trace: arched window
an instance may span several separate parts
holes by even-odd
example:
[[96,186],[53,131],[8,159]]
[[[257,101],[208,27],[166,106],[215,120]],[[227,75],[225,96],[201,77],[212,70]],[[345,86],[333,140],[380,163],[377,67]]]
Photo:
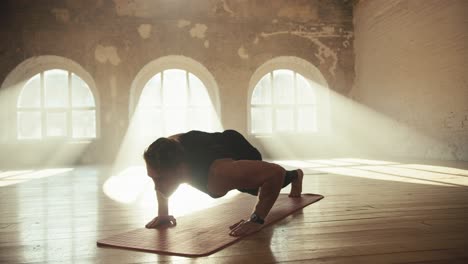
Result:
[[329,97],[329,91],[327,83],[320,70],[306,60],[297,57],[287,56],[282,56],[270,60],[261,65],[254,73],[251,78],[249,85],[250,90],[248,104],[249,124],[249,132],[254,135],[267,135],[296,135],[325,134],[329,132],[330,122]]
[[139,153],[152,142],[159,137],[163,137],[192,130],[212,131],[218,131],[222,129],[219,117],[221,113],[217,83],[207,68],[200,63],[188,57],[177,55],[169,55],[157,59],[150,62],[141,69],[132,83],[129,106],[130,122],[126,137],[128,141],[132,142],[131,147]]
[[17,139],[49,139],[54,138],[85,139],[96,138],[96,106],[94,97],[87,83],[75,73],[61,69],[51,69],[39,73],[35,75],[26,82],[22,88],[17,101]]
[[254,88],[251,99],[251,133],[255,134],[272,133],[317,132],[317,110],[315,88],[312,83],[300,74],[294,71],[286,69],[279,69],[270,72],[263,76]]
[[138,123],[143,125],[144,129],[138,129],[145,134],[141,135],[145,138],[152,139],[162,136],[166,136],[188,131],[193,130],[212,131],[216,130],[217,124],[216,113],[207,90],[202,81],[195,75],[187,70],[179,69],[168,69],[154,75],[145,85],[143,89],[135,112]]

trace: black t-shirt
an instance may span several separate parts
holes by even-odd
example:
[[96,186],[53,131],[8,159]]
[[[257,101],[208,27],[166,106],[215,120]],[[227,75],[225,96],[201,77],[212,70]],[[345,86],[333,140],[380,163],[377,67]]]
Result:
[[199,190],[209,194],[207,188],[209,169],[213,162],[218,159],[227,158],[231,158],[235,160],[261,160],[262,158],[260,153],[238,132],[234,130],[225,130],[227,131],[210,133],[199,131],[190,131],[180,136],[179,141],[184,148],[185,156],[185,160],[190,168],[193,180],[192,185]]

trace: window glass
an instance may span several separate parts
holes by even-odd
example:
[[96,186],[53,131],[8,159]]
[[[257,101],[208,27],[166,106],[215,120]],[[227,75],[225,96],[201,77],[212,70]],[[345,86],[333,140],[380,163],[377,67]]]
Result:
[[294,104],[294,75],[293,71],[287,70],[274,70],[273,73],[273,77],[274,85],[273,83],[274,91],[274,100],[276,104]]
[[272,103],[271,96],[272,87],[271,80],[271,76],[272,75],[268,74],[262,78],[256,86],[253,92],[252,97],[252,104],[260,105],[261,104],[270,104]]
[[[186,132],[190,130],[213,131],[215,128],[216,118],[215,111],[208,92],[202,81],[195,75],[185,70],[177,69],[169,69],[155,75],[145,86],[141,94],[137,106],[135,120],[138,120],[138,130],[144,130],[151,134],[144,136],[156,138]],[[162,82],[162,92],[159,88]],[[149,125],[152,129],[147,129]]]
[[64,107],[68,106],[68,89],[69,91],[68,82],[68,73],[67,71],[55,69],[56,70],[51,70],[44,72],[44,76],[45,82],[44,80],[45,92],[45,107]]
[[[91,90],[86,82],[85,82],[77,75],[69,71],[58,69],[53,69],[37,74],[25,83],[17,101],[18,110],[17,121],[17,139],[41,139],[51,137],[82,138],[92,138],[96,137],[96,119],[95,100]],[[41,102],[45,102],[43,106]]]
[[19,97],[18,103],[18,107],[40,107],[40,84],[41,86],[40,79],[40,74],[37,74],[29,80],[27,81],[22,90]]
[[72,74],[72,83],[71,87],[72,91],[72,106],[75,107],[93,107],[95,106],[94,97],[90,89],[86,83],[78,76],[76,74]]
[[251,133],[272,133],[276,132],[283,133],[306,132],[313,132],[317,131],[316,96],[313,84],[303,76],[291,70],[285,69],[279,69],[271,72],[262,77],[252,91],[251,104]]
[[163,72],[163,99],[164,105],[169,106],[186,106],[188,97],[187,88],[187,84],[186,71],[181,70],[177,69],[170,69],[172,70],[167,70]]
[[18,128],[18,139],[37,139],[41,138],[42,134],[42,126],[41,111],[29,111],[27,112],[18,112],[17,124]]
[[62,111],[60,112],[48,112],[46,115],[46,130],[47,136],[56,137],[63,137],[67,135],[67,123],[66,112]]
[[298,96],[297,96],[299,105],[300,104],[315,104],[315,93],[312,87],[309,82],[302,75],[298,74],[296,74],[296,78],[297,92]]
[[294,110],[290,108],[285,108],[287,109],[277,109],[275,115],[276,113],[276,120],[275,124],[276,130],[281,132],[294,131],[295,127],[294,122],[295,124],[294,115]]
[[190,101],[190,105],[195,106],[207,106],[211,105],[211,101],[208,93],[207,90],[201,80],[193,74],[189,73],[189,79]]
[[252,124],[251,122],[252,128],[251,126],[253,134],[254,133],[271,133],[272,131],[272,113],[271,108],[252,108],[251,110]]
[[160,106],[161,104],[161,74],[158,74],[151,78],[145,86],[140,97],[139,104],[142,107],[153,107]]

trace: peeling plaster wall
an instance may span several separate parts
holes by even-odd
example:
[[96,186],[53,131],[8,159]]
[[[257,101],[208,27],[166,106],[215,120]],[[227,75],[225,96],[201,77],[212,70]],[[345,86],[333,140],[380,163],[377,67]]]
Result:
[[[416,133],[399,134],[398,138],[383,133],[379,141],[385,143],[387,154],[421,158],[468,160],[468,1],[462,0],[441,1],[437,0],[401,0],[397,1],[377,0],[363,0],[357,4],[354,15],[355,21],[356,84],[350,95],[357,101],[409,128]],[[416,134],[423,135],[429,139],[424,139]]]
[[[92,76],[101,95],[100,102],[101,137],[89,153],[97,162],[112,161],[119,145],[114,142],[120,142],[125,133],[128,122],[129,89],[137,73],[148,63],[158,58],[169,55],[181,55],[194,59],[206,67],[215,78],[220,90],[220,100],[222,108],[222,121],[225,128],[235,128],[246,134],[247,126],[247,97],[249,80],[257,68],[268,60],[280,56],[295,56],[311,62],[323,73],[331,89],[346,95],[353,85],[354,71],[352,1],[342,0],[276,0],[272,1],[258,0],[199,0],[195,1],[175,0],[85,0],[79,1],[63,0],[40,1],[8,0],[0,2],[0,36],[4,41],[0,42],[0,82],[4,80],[8,73],[23,61],[34,56],[55,55],[71,59],[80,65]],[[0,120],[0,126],[9,126],[4,120]],[[10,138],[2,137],[5,142]]]

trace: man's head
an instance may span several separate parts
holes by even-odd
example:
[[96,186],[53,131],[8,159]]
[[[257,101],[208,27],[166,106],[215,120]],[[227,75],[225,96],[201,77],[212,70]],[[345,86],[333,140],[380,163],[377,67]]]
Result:
[[143,156],[147,164],[157,171],[171,169],[176,168],[183,160],[184,152],[182,147],[179,142],[172,139],[162,137],[153,142],[144,152]]
[[184,151],[180,143],[172,139],[166,138],[159,138],[150,145],[144,152],[143,157],[146,163],[148,174],[154,181],[156,186],[156,189],[168,195],[173,192],[180,182],[179,181],[180,175],[178,175],[178,169],[184,158]]

